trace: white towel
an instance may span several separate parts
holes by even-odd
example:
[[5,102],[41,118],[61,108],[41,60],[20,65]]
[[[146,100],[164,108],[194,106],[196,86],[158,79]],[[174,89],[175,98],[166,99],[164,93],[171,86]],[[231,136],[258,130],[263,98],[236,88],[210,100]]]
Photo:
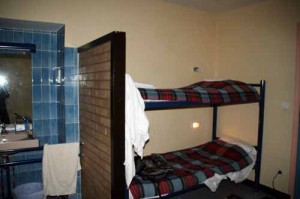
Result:
[[125,115],[125,163],[124,161],[125,168],[125,175],[128,188],[131,182],[131,181],[135,174],[134,151],[140,156],[143,157],[143,149],[146,142],[149,138],[148,130],[149,128],[149,122],[145,113],[144,110],[145,107],[144,102],[130,75],[126,74],[126,92]]
[[77,171],[81,169],[79,158],[79,143],[69,143],[65,144],[56,144],[50,145],[46,144],[44,145],[43,160],[42,164],[43,166],[43,190],[45,196],[50,195],[48,196],[68,195],[76,193]]

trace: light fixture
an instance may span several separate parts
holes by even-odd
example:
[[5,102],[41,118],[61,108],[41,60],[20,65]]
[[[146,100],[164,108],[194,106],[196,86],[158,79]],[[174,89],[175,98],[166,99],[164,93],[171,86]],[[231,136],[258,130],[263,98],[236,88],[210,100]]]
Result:
[[0,42],[0,49],[9,50],[15,50],[29,52],[33,53],[36,52],[36,46],[35,44],[23,43],[16,43],[4,42]]
[[192,128],[195,129],[200,127],[200,123],[198,122],[193,122],[192,124]]

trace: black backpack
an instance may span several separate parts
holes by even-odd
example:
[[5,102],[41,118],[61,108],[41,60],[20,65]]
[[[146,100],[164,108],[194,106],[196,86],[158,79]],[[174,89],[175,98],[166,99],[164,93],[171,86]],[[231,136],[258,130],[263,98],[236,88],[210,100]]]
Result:
[[152,156],[148,156],[142,159],[141,158],[140,156],[136,156],[135,158],[136,174],[140,176],[145,180],[158,181],[166,177],[173,172],[173,170],[169,164],[163,159],[158,155],[150,155]]

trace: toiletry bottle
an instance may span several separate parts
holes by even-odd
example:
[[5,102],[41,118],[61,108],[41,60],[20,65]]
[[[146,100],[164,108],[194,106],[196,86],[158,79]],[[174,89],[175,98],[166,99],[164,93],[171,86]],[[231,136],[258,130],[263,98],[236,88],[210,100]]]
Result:
[[19,124],[23,124],[24,122],[24,117],[23,117],[20,115],[16,113],[14,113],[15,115],[15,132],[20,131],[17,129],[17,125]]
[[29,123],[29,127],[28,138],[33,139],[33,135],[32,124]]
[[30,130],[29,125],[29,121],[27,117],[22,118],[24,119],[25,132],[29,133]]

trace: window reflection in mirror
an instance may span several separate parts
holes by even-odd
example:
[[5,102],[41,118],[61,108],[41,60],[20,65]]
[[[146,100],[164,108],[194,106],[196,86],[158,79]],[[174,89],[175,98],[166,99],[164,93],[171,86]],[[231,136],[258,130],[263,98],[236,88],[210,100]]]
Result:
[[16,118],[15,113],[32,119],[32,92],[31,59],[31,55],[14,55],[0,54],[0,115],[1,123],[12,124],[16,123]]

